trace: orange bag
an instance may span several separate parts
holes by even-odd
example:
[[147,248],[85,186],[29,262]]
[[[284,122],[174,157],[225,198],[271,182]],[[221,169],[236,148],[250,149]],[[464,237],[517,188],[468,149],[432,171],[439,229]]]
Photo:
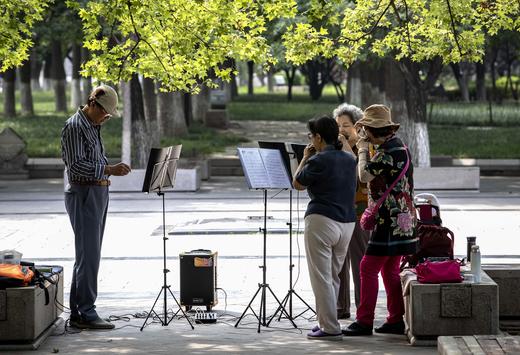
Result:
[[23,266],[18,264],[0,264],[0,288],[2,288],[1,286],[7,287],[26,286],[31,282],[34,276],[34,272],[27,266]]

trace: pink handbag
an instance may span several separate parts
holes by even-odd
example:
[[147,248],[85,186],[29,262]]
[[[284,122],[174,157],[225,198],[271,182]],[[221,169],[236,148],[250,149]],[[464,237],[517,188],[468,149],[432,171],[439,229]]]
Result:
[[372,204],[367,207],[364,211],[360,219],[360,225],[363,230],[367,231],[371,231],[375,228],[376,222],[376,216],[377,218],[379,208],[390,192],[395,186],[400,179],[404,176],[408,169],[410,160],[408,153],[407,147],[405,145],[405,149],[407,156],[407,161],[405,167],[401,172],[397,179],[392,183],[382,196],[378,200],[376,204]]
[[430,261],[426,261],[417,265],[415,269],[417,276],[417,280],[421,283],[460,283],[463,279],[460,272],[460,262],[456,260],[447,260],[445,261],[440,261],[434,262]]

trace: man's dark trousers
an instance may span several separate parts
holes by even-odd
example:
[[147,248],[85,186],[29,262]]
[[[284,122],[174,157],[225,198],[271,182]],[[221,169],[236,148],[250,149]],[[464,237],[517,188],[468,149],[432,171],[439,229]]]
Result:
[[104,231],[109,198],[109,191],[107,186],[90,186],[72,184],[65,194],[65,204],[75,236],[75,261],[72,275],[70,297],[71,316],[80,316],[87,321],[92,321],[98,317],[94,307],[97,296],[97,288],[98,272],[100,263],[102,242]]

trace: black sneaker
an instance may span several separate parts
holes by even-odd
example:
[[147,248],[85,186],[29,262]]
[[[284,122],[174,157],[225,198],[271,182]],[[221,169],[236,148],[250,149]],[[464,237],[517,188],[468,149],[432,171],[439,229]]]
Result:
[[372,335],[372,326],[369,326],[363,325],[357,322],[353,322],[347,327],[343,329],[342,330],[342,334],[346,336],[367,336]]
[[114,329],[115,325],[102,319],[98,316],[97,318],[91,321],[87,321],[80,318],[70,319],[70,325],[73,327],[80,329]]
[[386,322],[379,327],[378,327],[373,330],[377,333],[392,334],[396,334],[403,335],[405,330],[405,325],[404,321],[400,321],[395,323],[386,323]]

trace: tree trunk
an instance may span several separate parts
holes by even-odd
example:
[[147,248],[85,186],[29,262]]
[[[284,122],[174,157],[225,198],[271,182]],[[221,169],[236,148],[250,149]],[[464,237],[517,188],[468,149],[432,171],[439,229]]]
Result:
[[267,73],[267,88],[269,93],[273,93],[274,91],[274,75],[275,73],[273,68],[271,67]]
[[188,131],[184,114],[183,97],[183,93],[179,92],[158,92],[158,116],[161,124],[163,135],[169,137],[181,137],[187,135]]
[[309,86],[309,90],[310,96],[312,100],[317,100],[321,98],[323,88],[326,83],[324,77],[322,68],[321,68],[323,64],[318,60],[312,60],[307,62],[304,66],[305,70],[304,73],[307,78]]
[[292,95],[292,90],[294,83],[296,68],[295,66],[291,66],[290,68],[284,68],[285,76],[286,74],[287,84],[287,99],[288,101],[292,101],[293,96]]
[[77,43],[72,43],[72,69],[71,92],[71,100],[70,104],[73,109],[77,109],[81,105],[83,101],[86,101],[86,96],[82,96],[81,87],[80,77],[81,63],[81,46]]
[[131,136],[132,148],[132,167],[139,169],[146,168],[147,160],[148,159],[151,146],[151,141],[149,137],[145,115],[142,88],[137,74],[134,74],[130,82],[130,100],[125,102],[130,102],[131,130],[132,138]]
[[371,61],[371,63],[366,62],[360,63],[361,107],[365,108],[373,104],[379,103],[380,104],[386,104],[386,99],[385,90],[380,89],[384,86],[384,69],[379,61]]
[[[92,80],[90,76],[88,77],[82,77],[81,80],[81,95],[84,101],[85,100],[86,100],[92,91]],[[82,63],[84,63],[89,60],[90,56],[88,49],[81,47],[81,57]]]
[[248,95],[254,95],[254,71],[254,63],[253,61],[249,61],[247,62],[248,74]]
[[157,95],[155,89],[155,84],[154,80],[149,78],[143,77],[142,84],[143,97],[145,118],[149,134],[150,142],[152,147],[160,147],[160,131],[158,122],[157,105]]
[[61,46],[61,42],[57,40],[53,40],[52,43],[51,78],[54,92],[55,100],[55,108],[56,112],[67,112],[66,86],[65,77],[65,73],[62,52]]
[[405,90],[406,106],[408,114],[408,127],[405,127],[404,133],[407,135],[408,144],[410,148],[415,166],[420,167],[428,167],[431,165],[430,156],[430,148],[427,121],[427,97],[429,92],[433,87],[442,70],[442,63],[440,59],[436,58],[430,62],[426,79],[423,81],[420,74],[421,70],[420,64],[405,59],[397,63],[403,76],[405,83]]
[[32,91],[39,91],[42,89],[40,83],[40,74],[42,69],[43,63],[38,56],[34,50],[32,51],[31,52],[30,58],[31,66],[31,87]]
[[347,84],[347,102],[356,106],[361,107],[362,103],[361,77],[360,68],[360,62],[356,62],[348,69]]
[[3,84],[4,106],[4,116],[8,118],[16,116],[15,103],[15,89],[16,69],[12,68],[7,70],[3,74]]
[[193,120],[192,111],[192,107],[191,94],[187,93],[183,93],[183,100],[184,116],[187,127],[189,127],[191,124]]
[[476,65],[476,100],[479,101],[486,101],[486,94],[485,75],[486,69],[485,58],[484,56],[484,61],[481,63],[477,62]]
[[131,101],[131,97],[130,82],[125,82],[121,81],[120,84],[121,89],[123,92],[123,99],[122,97],[123,105],[122,126],[121,161],[131,166],[132,160],[132,126],[131,115],[132,111],[130,103]]
[[51,89],[52,88],[51,77],[52,57],[51,53],[50,52],[46,54],[45,59],[43,65],[43,79],[42,86],[43,90],[47,91]]
[[34,111],[32,94],[31,85],[31,63],[30,59],[23,63],[19,70],[21,83],[20,90],[20,94],[21,114],[30,116],[34,115]]
[[468,102],[470,101],[468,84],[467,80],[467,76],[463,71],[462,65],[459,63],[451,63],[450,65],[459,87],[460,92],[462,101],[464,102]]
[[206,85],[202,85],[200,92],[196,95],[191,95],[192,105],[192,113],[193,121],[203,123],[205,116],[206,112],[210,109],[210,89]]

